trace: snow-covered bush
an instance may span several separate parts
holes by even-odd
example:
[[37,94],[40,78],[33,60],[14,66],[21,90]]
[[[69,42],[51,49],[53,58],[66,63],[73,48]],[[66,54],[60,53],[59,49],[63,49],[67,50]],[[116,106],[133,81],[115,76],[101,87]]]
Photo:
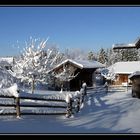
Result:
[[16,83],[15,82],[12,86],[7,89],[14,97],[19,97],[19,91],[18,87]]
[[6,69],[0,68],[0,88],[8,88],[9,87],[14,83],[15,79]]
[[115,80],[115,77],[116,75],[114,71],[114,68],[113,67],[109,69],[104,69],[101,71],[101,75],[107,80]]
[[14,84],[11,84],[11,86],[7,88],[0,88],[0,95],[6,96],[10,96],[19,97],[19,89],[17,84],[16,83],[12,83]]

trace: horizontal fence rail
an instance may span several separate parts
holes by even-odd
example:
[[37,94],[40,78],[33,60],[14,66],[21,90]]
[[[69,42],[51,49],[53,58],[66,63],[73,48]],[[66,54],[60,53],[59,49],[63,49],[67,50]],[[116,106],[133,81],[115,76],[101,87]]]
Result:
[[44,98],[34,97],[20,97],[20,99],[26,99],[35,100],[48,101],[54,101],[61,102],[65,102],[65,100],[61,99],[53,99],[47,98],[49,99],[45,98],[47,99]]
[[[69,117],[76,112],[79,112],[80,108],[80,107],[84,101],[84,98],[86,90],[84,90],[83,94],[81,91],[81,95],[75,98],[76,97],[70,97],[70,98],[69,102],[66,102],[62,97],[52,96],[37,95],[29,94],[23,94],[21,93],[19,97],[15,97],[7,94],[7,95],[0,94],[0,115],[15,115],[18,117],[20,117],[22,115],[66,115],[66,117]],[[42,110],[42,111],[37,109],[41,108]],[[51,109],[53,108],[57,110],[55,110]],[[51,108],[50,109],[50,110],[47,109]],[[13,111],[12,109],[13,106]]]

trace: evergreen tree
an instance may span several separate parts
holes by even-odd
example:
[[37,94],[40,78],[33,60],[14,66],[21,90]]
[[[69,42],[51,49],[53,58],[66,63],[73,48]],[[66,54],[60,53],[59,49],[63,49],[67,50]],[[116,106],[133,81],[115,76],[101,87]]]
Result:
[[92,51],[89,52],[87,58],[88,56],[88,60],[97,60],[96,54]]
[[123,49],[119,51],[120,52],[116,54],[122,57],[119,58],[122,58],[118,61],[137,61],[138,59],[138,51],[135,49]]
[[106,64],[108,60],[107,55],[107,53],[102,47],[99,52],[98,59],[99,62],[103,64]]
[[138,52],[137,57],[138,61],[140,61],[140,49],[137,49],[137,54]]

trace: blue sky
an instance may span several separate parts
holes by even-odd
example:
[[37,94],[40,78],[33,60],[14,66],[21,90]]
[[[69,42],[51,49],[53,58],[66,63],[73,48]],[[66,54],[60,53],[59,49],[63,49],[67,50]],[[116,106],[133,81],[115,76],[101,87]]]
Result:
[[[134,42],[136,38],[140,36],[140,7],[0,7],[0,56],[6,56],[17,55],[24,46],[25,41],[29,40],[30,36],[34,38],[47,39],[45,38],[50,37],[48,43],[52,44],[56,44],[61,50],[65,50],[65,48],[80,48],[86,51],[97,51],[101,48],[108,48],[112,47],[112,44],[119,43],[129,43]],[[18,50],[18,44],[21,47]]]

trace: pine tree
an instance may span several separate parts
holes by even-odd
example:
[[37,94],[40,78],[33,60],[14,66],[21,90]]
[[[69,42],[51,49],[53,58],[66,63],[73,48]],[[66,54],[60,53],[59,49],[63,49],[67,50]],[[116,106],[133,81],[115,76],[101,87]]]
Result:
[[97,60],[96,55],[93,51],[91,51],[89,52],[87,58],[88,56],[88,60]]
[[98,59],[99,62],[103,64],[106,64],[108,60],[106,51],[102,48],[101,48],[99,52]]
[[140,49],[137,49],[137,54],[138,52],[137,56],[139,62],[140,60]]
[[133,48],[129,49],[122,49],[118,51],[116,55],[120,58],[117,59],[117,63],[119,61],[137,61],[138,59],[138,51],[135,49],[131,49]]
[[109,50],[108,48],[107,55],[108,59],[107,63],[107,67],[117,62],[121,61],[122,56],[120,52],[116,51],[118,52],[114,52],[114,51],[111,47]]

